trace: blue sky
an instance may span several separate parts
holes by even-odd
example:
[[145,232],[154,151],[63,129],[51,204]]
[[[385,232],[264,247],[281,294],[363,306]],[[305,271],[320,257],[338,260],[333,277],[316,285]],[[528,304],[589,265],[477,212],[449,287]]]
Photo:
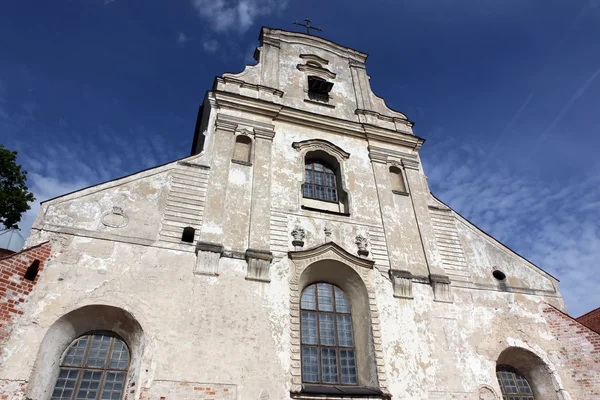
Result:
[[[428,140],[420,153],[433,193],[476,224],[561,280],[561,289],[571,313],[576,316],[600,305],[598,266],[600,258],[600,156],[600,112],[600,0],[404,0],[341,1],[305,0],[75,0],[35,1],[4,1],[0,7],[0,142],[20,152],[20,161],[29,172],[29,183],[39,201],[188,155],[198,106],[216,76],[226,71],[240,72],[251,59],[261,25],[293,30],[292,21],[309,17],[324,30],[323,37],[370,54],[367,65],[374,91],[416,123],[414,133]],[[28,231],[39,206],[35,205],[21,224]]]

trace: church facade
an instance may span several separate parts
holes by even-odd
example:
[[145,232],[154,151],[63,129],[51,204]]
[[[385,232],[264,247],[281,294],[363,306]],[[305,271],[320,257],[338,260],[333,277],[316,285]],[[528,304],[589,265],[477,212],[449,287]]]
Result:
[[258,63],[237,74],[217,76],[199,111],[190,157],[43,202],[24,251],[0,260],[0,345],[0,399],[68,399],[237,400],[328,399],[583,400],[600,398],[600,335],[569,318],[556,279],[489,236],[432,195],[418,155],[425,140],[415,135],[408,117],[391,109],[371,91],[365,64],[368,55],[315,36],[263,27],[255,57]]

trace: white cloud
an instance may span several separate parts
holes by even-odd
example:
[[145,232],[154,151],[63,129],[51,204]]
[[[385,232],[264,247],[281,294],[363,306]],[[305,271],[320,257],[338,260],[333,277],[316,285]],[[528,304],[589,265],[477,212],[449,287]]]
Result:
[[207,39],[203,41],[203,49],[208,52],[211,53],[216,52],[219,46],[219,45],[217,41],[212,39]]
[[516,175],[508,163],[495,162],[483,151],[465,146],[460,148],[449,140],[425,149],[422,154],[431,189],[434,194],[478,226],[560,280],[560,288],[571,313],[578,316],[600,305],[600,293],[597,289],[596,271],[600,258],[600,230],[597,225],[600,215],[600,177],[577,177],[566,184],[557,181],[547,182]]
[[265,16],[283,10],[287,5],[287,0],[192,0],[192,4],[199,16],[207,21],[215,31],[222,32],[232,30],[243,32],[253,25],[256,19],[261,16]]
[[183,32],[179,32],[177,39],[177,43],[181,46],[184,46],[186,42],[190,41],[191,39]]

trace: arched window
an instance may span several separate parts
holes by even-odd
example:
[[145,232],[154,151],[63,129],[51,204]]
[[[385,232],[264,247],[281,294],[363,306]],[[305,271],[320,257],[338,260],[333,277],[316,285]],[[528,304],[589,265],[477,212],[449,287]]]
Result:
[[338,202],[336,174],[333,168],[320,160],[307,160],[305,164],[305,182],[303,186],[303,197],[308,198],[332,202]]
[[503,397],[504,400],[534,400],[533,392],[527,380],[519,371],[512,367],[505,365],[501,365],[497,367],[496,373]]
[[94,333],[82,336],[73,341],[64,353],[60,365],[60,372],[52,396],[51,400],[94,399],[101,399],[120,400],[124,394],[125,380],[129,363],[129,351],[124,342],[118,338],[109,334],[101,333]]
[[318,283],[308,286],[304,291],[301,298],[301,352],[302,382],[307,383],[313,383],[341,385],[357,385],[357,373],[350,305],[344,292],[337,286],[327,283]]
[[243,135],[237,135],[235,142],[235,147],[234,151],[233,160],[244,163],[251,163],[251,153],[252,143],[251,139],[247,136]]
[[406,187],[401,169],[393,166],[389,168],[392,191],[396,193],[407,193]]

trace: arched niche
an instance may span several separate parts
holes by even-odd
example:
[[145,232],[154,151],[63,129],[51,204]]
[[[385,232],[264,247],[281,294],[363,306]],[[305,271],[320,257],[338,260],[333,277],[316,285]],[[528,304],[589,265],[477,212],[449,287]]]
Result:
[[554,373],[544,361],[539,356],[528,350],[523,348],[513,346],[502,351],[497,360],[496,369],[500,366],[509,366],[519,371],[528,382],[533,392],[535,399],[546,400],[563,400],[563,397],[558,394],[558,385]]
[[88,305],[72,311],[62,316],[49,328],[41,342],[27,390],[27,396],[33,399],[50,400],[59,371],[59,366],[62,355],[73,340],[87,333],[96,331],[113,332],[125,341],[129,349],[131,358],[127,376],[125,393],[136,387],[135,384],[138,378],[144,346],[144,335],[142,327],[130,313],[120,308],[106,305]]
[[384,392],[386,391],[386,379],[383,369],[377,369],[377,363],[383,364],[383,353],[379,337],[375,337],[374,332],[380,332],[378,313],[373,286],[373,261],[358,257],[348,252],[333,241],[307,250],[289,252],[289,257],[293,265],[293,271],[290,282],[291,331],[292,337],[291,345],[292,367],[292,392],[299,392],[301,388],[301,370],[300,359],[294,358],[301,353],[300,332],[300,296],[305,287],[317,282],[326,282],[336,285],[344,291],[348,298],[352,312],[352,322],[355,340],[356,357],[359,362],[357,369],[358,380],[359,386],[377,388]]

